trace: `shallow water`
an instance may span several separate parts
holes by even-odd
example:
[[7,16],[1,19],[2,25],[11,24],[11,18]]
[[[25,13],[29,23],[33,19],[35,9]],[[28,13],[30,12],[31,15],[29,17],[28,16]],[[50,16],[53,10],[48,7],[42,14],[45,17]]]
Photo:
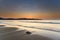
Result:
[[[0,26],[0,28],[9,27],[15,27],[19,29],[24,29],[33,33],[33,34],[37,34],[45,37],[51,38],[55,40],[60,40],[60,20],[0,20],[0,25],[6,25],[4,26]],[[1,33],[1,32],[0,31],[0,33]],[[52,37],[52,35],[53,35],[53,36]]]
[[60,32],[60,20],[0,20],[0,24],[4,24],[5,26],[6,27],[13,26],[17,27],[15,26],[20,27],[20,26],[25,27],[34,28],[47,30],[56,31]]

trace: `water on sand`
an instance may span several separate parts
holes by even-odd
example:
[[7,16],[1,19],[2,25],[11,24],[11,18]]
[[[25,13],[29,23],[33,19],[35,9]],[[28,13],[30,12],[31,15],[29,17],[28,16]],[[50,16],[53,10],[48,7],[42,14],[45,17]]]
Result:
[[[60,20],[0,20],[0,25],[3,25],[3,26],[0,26],[0,40],[51,40],[52,39],[52,40],[60,40]],[[26,33],[27,31],[31,32],[31,34],[28,35]],[[24,30],[22,31],[22,30]],[[5,25],[5,26],[4,26]],[[53,35],[53,36],[52,36]]]

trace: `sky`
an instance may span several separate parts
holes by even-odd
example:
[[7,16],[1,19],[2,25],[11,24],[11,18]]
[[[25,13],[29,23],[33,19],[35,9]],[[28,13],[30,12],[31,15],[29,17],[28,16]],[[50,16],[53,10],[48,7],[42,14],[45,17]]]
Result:
[[39,18],[50,19],[55,18],[60,19],[60,0],[0,0],[0,17],[14,18]]

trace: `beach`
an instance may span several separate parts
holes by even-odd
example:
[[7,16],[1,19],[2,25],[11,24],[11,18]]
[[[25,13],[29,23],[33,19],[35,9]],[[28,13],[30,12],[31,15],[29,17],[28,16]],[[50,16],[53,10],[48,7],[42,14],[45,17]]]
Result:
[[[0,36],[0,40],[52,40],[50,38],[44,37],[40,35],[36,34],[32,34],[34,33],[32,31],[31,34],[26,34],[27,30],[20,30],[16,31],[17,28],[12,28],[14,27],[10,28],[12,27],[9,28],[8,27],[4,28],[4,29],[0,31]],[[6,31],[4,33],[2,32],[1,31],[5,30],[3,31]],[[13,29],[15,30],[12,30]],[[7,30],[8,30],[8,31],[7,32]]]
[[[0,20],[0,26],[1,24],[0,29],[0,40],[60,40],[60,26],[59,28],[60,24],[59,25],[60,21],[60,20],[56,21],[58,20],[37,20],[39,21],[35,20]],[[27,32],[30,32],[30,34],[25,33]]]

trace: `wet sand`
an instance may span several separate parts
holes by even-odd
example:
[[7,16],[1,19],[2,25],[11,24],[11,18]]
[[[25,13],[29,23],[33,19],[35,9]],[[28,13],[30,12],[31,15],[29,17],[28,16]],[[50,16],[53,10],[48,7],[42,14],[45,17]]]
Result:
[[[0,29],[0,40],[52,40],[52,39],[45,37],[42,36],[37,34],[26,34],[26,31],[28,30],[23,30],[15,31],[19,28],[7,28],[3,29]],[[11,33],[11,31],[12,31],[12,32]]]

